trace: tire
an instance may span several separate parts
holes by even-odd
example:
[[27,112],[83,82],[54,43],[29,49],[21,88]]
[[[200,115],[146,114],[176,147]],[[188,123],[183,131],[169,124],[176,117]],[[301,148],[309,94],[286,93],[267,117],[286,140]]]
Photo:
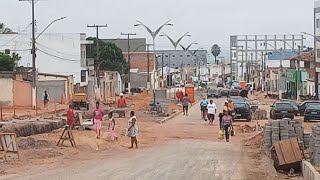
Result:
[[304,122],[309,122],[309,120],[305,118],[304,117]]
[[248,116],[246,120],[247,122],[251,122],[252,119],[251,116]]

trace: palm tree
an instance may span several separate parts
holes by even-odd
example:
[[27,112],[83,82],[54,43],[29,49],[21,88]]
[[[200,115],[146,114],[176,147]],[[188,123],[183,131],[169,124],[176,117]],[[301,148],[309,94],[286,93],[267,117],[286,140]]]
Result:
[[220,55],[221,51],[221,50],[219,46],[220,45],[214,44],[211,49],[211,52],[212,54],[215,58],[215,63],[218,64],[217,57]]
[[5,24],[4,23],[0,23],[0,34],[5,34],[13,32],[12,31],[10,28],[5,27]]

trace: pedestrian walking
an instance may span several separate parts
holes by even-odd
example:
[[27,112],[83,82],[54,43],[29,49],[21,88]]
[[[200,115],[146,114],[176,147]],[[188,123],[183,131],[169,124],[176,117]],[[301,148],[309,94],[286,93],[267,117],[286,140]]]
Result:
[[103,111],[100,107],[100,103],[98,102],[96,102],[96,106],[93,112],[93,117],[94,117],[93,121],[94,125],[94,129],[96,133],[96,138],[99,139],[101,135],[101,123],[103,116]]
[[118,139],[117,135],[115,131],[115,127],[116,125],[114,116],[113,118],[113,113],[112,111],[108,114],[109,122],[108,128],[111,136],[111,140],[113,141]]
[[66,114],[67,112],[67,122],[66,122],[69,127],[72,128],[75,122],[75,115],[73,110],[73,106],[70,104],[68,109],[67,110]]
[[191,102],[188,96],[188,94],[185,94],[185,96],[182,101],[183,111],[184,115],[188,116],[188,112],[189,104],[191,104]]
[[183,92],[182,90],[179,91],[179,95],[180,103],[182,101],[184,97]]
[[134,143],[137,149],[138,147],[138,143],[137,139],[138,131],[139,131],[137,123],[137,119],[135,115],[135,112],[133,111],[130,112],[130,117],[128,121],[128,127],[126,135],[131,138],[131,146],[128,148],[131,149],[134,147]]
[[180,94],[179,90],[179,88],[176,92],[176,97],[179,103],[180,101],[181,103],[180,96],[179,92]]
[[206,115],[208,103],[207,99],[204,97],[203,97],[202,101],[200,103],[201,119],[202,117],[206,122],[207,120],[206,117],[207,119]]
[[217,106],[216,105],[213,101],[212,98],[207,106],[207,110],[208,112],[207,117],[208,115],[209,124],[211,124],[212,126],[214,119],[215,121],[215,115],[217,110]]
[[50,99],[48,92],[45,90],[43,94],[43,96],[44,108],[47,108],[47,105]]
[[232,124],[232,117],[229,113],[229,111],[224,111],[224,116],[222,118],[222,122],[223,128],[225,132],[226,141],[229,142],[230,133]]

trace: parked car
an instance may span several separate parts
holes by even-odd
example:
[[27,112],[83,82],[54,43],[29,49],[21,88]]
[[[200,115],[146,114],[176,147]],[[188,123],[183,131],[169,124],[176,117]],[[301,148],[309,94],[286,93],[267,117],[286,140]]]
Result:
[[308,100],[310,101],[305,101],[298,106],[299,111],[299,115],[302,116],[304,116],[305,111],[307,106],[311,104],[320,104],[320,101]]
[[299,111],[298,104],[295,102],[297,101],[286,99],[282,99],[279,101],[284,102],[289,102],[293,107],[295,111],[295,115],[296,117],[299,113]]
[[217,85],[217,87],[224,87],[224,85],[223,81],[219,81]]
[[312,103],[308,105],[305,110],[304,117],[304,121],[306,122],[312,120],[320,120],[320,103]]
[[231,89],[241,89],[240,84],[238,81],[233,81],[231,87]]
[[270,118],[273,119],[278,119],[287,118],[294,119],[294,111],[295,113],[293,106],[288,102],[275,102],[271,107],[270,114]]
[[232,89],[231,91],[230,89],[230,92],[229,96],[240,96],[240,91],[237,89]]
[[238,119],[246,119],[247,122],[251,121],[252,117],[251,109],[249,104],[246,102],[234,102],[235,112],[235,117],[233,118]]
[[218,90],[216,89],[209,89],[207,93],[207,98],[220,98],[221,96]]
[[232,100],[233,103],[244,103],[247,101],[245,99],[240,96],[231,96],[227,99]]
[[227,89],[220,89],[219,91],[220,97],[229,97],[230,91]]

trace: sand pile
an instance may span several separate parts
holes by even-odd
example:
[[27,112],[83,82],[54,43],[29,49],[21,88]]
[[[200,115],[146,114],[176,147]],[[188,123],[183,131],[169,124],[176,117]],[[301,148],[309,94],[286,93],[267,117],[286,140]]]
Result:
[[255,127],[252,127],[246,124],[244,125],[239,126],[239,129],[238,129],[240,133],[249,133],[255,131]]
[[145,91],[141,93],[136,95],[137,96],[131,96],[126,99],[129,99],[127,100],[132,102],[132,110],[137,111],[147,111],[151,102],[152,96],[152,92],[147,93],[147,91]]
[[260,133],[244,141],[244,146],[250,146],[261,147],[263,144],[263,132],[260,132]]

